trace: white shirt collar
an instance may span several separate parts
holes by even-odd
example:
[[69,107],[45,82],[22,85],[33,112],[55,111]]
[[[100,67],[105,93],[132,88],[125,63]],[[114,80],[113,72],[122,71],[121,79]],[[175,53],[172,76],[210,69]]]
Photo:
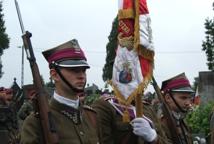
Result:
[[72,100],[59,95],[55,92],[54,93],[53,98],[59,102],[59,103],[64,104],[70,107],[72,107],[76,109],[80,108],[79,107],[79,96],[77,100]]

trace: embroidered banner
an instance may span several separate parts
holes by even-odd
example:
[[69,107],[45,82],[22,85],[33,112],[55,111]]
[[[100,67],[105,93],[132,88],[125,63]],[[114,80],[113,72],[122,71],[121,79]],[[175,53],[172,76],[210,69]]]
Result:
[[142,94],[150,81],[153,72],[154,54],[154,50],[152,38],[151,23],[147,6],[146,0],[119,0],[118,21],[119,19],[118,33],[119,31],[118,38],[118,46],[115,60],[113,68],[112,83],[113,88],[116,96],[120,102],[124,104],[129,105],[136,95]]

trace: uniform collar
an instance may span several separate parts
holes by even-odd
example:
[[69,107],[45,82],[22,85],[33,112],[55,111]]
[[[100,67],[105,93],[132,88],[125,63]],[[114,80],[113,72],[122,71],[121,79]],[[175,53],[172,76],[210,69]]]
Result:
[[176,120],[181,120],[185,118],[187,113],[179,112],[172,111],[172,114]]
[[74,122],[74,124],[80,124],[82,120],[82,106],[80,105],[78,109],[75,108],[71,106],[69,106],[60,102],[53,97],[52,99],[51,97],[50,103],[50,107],[51,109],[61,113],[62,114],[66,117]]
[[79,108],[79,96],[77,100],[73,100],[66,98],[62,96],[61,96],[55,92],[54,93],[53,98],[57,101],[62,104],[64,104],[70,107],[77,109]]

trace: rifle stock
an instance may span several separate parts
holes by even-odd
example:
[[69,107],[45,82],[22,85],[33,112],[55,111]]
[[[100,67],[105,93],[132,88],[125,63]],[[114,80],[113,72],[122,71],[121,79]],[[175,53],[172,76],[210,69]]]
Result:
[[45,90],[43,86],[42,80],[40,74],[33,51],[32,45],[31,44],[30,37],[32,36],[30,32],[26,31],[24,35],[22,37],[24,43],[24,47],[29,61],[32,73],[33,78],[33,82],[37,93],[36,98],[37,105],[38,109],[41,126],[42,126],[43,134],[44,139],[45,143],[50,143],[54,144],[58,143],[58,139],[55,127],[54,126],[52,119],[52,117],[48,104],[48,99],[49,95],[48,94]]
[[21,15],[17,1],[15,0],[15,3],[18,16],[21,28],[23,34],[22,37],[26,54],[30,64],[33,80],[34,85],[37,93],[36,96],[36,102],[38,110],[40,122],[43,134],[43,137],[44,143],[57,144],[58,142],[58,137],[56,131],[55,126],[53,122],[52,115],[48,105],[48,99],[49,95],[48,94],[45,90],[43,86],[42,80],[40,74],[38,66],[36,62],[36,58],[35,58],[31,42],[30,37],[31,39],[32,34],[29,32],[24,30],[24,27],[22,22]]
[[154,77],[152,77],[152,84],[157,94],[159,101],[162,102],[163,106],[162,108],[163,112],[163,113],[167,118],[166,117],[167,123],[167,125],[170,131],[172,137],[173,143],[174,144],[181,144],[182,142],[180,138],[179,139],[179,134],[178,134],[176,125],[170,109],[165,100],[163,97],[163,96],[159,87],[157,84],[157,83]]

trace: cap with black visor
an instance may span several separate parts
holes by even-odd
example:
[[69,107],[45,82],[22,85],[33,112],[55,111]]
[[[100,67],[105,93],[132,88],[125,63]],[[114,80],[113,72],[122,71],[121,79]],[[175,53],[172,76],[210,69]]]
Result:
[[177,102],[173,96],[172,93],[188,93],[192,95],[195,93],[193,89],[191,87],[190,83],[185,74],[186,73],[182,73],[174,77],[162,82],[162,85],[161,90],[164,94],[169,93],[170,96],[175,104],[179,109],[181,112],[185,112],[187,111],[182,108],[181,107]]
[[75,39],[73,39],[60,45],[51,49],[47,50],[43,52],[42,53],[45,58],[48,62],[49,64],[49,68],[54,68],[64,82],[75,92],[82,92],[85,90],[83,89],[78,89],[76,88],[70,83],[65,78],[61,72],[60,68],[73,68],[82,67],[87,69],[91,67],[87,64],[87,60],[84,53],[80,47],[77,40]]

